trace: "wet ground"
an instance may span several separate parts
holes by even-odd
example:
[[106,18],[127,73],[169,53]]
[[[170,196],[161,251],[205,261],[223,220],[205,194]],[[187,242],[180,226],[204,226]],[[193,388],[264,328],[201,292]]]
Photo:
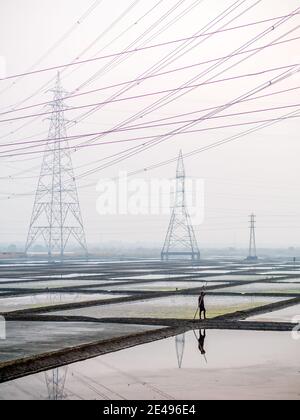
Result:
[[[42,262],[7,262],[0,265],[0,315],[6,319],[6,340],[0,339],[0,399],[14,399],[55,398],[86,399],[131,399],[268,398],[300,399],[299,347],[300,341],[291,331],[300,321],[300,266],[283,260],[271,261],[263,260],[255,264],[220,258],[199,262],[163,262],[152,260],[116,261],[67,261],[63,264]],[[199,291],[206,290],[207,321],[205,343],[198,343],[199,329],[202,325],[196,312]],[[61,390],[51,390],[53,371],[59,380]],[[47,371],[50,366],[56,368],[45,374],[39,373],[24,377],[30,373]],[[68,368],[59,366],[70,363]],[[250,328],[257,331],[243,331]],[[204,347],[206,354],[201,354]]]
[[63,322],[40,322],[8,321],[6,327],[6,339],[1,344],[0,362],[3,362],[20,358],[27,357],[64,348],[76,346],[86,343],[103,341],[108,339],[136,333],[139,332],[161,328],[154,326],[128,325],[105,324],[72,322],[65,323]]
[[[197,309],[197,296],[186,296],[171,296],[148,300],[140,300],[137,302],[122,303],[102,306],[94,306],[66,311],[55,311],[52,315],[73,316],[84,316],[98,318],[118,317],[123,318],[153,318],[194,319],[195,313],[195,306]],[[207,309],[207,317],[210,318],[242,310],[258,307],[285,300],[285,298],[238,296],[207,296],[206,301]]]

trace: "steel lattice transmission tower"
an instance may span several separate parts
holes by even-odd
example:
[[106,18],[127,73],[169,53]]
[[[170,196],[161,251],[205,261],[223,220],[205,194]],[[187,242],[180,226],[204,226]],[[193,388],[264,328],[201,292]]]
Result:
[[176,187],[175,200],[170,222],[161,256],[161,260],[168,260],[169,257],[188,256],[192,258],[192,260],[200,260],[200,253],[194,231],[186,205],[185,196],[185,171],[182,152],[180,150],[177,167],[176,178]]
[[67,138],[66,123],[64,116],[66,107],[63,99],[66,94],[61,87],[60,76],[58,72],[55,88],[52,91],[54,95],[53,101],[51,104],[52,113],[50,119],[50,125],[48,137],[48,141],[45,148],[41,170],[36,193],[26,246],[26,254],[36,241],[42,238],[47,248],[49,257],[59,253],[62,258],[66,247],[71,240],[73,240],[80,245],[87,256],[87,248],[82,217],[79,202],[78,195],[70,151]]
[[249,251],[249,255],[247,259],[250,260],[255,261],[259,258],[257,257],[256,240],[256,233],[255,231],[256,217],[253,213],[251,216],[250,214],[250,234]]

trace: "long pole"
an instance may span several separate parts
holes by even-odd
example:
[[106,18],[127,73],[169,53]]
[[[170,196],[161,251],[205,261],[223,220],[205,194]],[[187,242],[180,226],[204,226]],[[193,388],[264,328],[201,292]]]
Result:
[[194,316],[194,321],[196,317],[199,310],[199,308],[198,306],[196,312]]

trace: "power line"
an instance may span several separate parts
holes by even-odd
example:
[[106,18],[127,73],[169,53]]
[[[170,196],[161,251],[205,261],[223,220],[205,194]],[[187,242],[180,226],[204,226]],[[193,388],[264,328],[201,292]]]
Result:
[[[113,58],[111,61],[98,70],[86,81],[79,86],[76,90],[81,90],[85,86],[93,82],[101,77],[106,74],[122,62],[130,58],[130,55],[137,52],[138,48],[140,48],[139,43],[141,41],[150,33],[154,30],[178,9],[182,5],[184,4],[186,0],[179,0],[174,6],[165,13],[157,20],[145,31],[136,39],[132,42],[121,52],[125,54],[125,57],[122,56]],[[146,45],[162,33],[175,22],[179,19],[175,18],[172,22],[168,22],[164,27],[159,29],[147,39],[142,42],[141,46]],[[205,0],[197,0],[195,4],[196,5],[203,2]],[[130,49],[136,45],[138,46],[132,51]]]
[[[106,86],[88,91],[70,95],[66,95],[64,99],[65,100],[83,96],[90,94],[95,93],[114,88],[118,87],[132,83],[138,83],[142,81],[167,75],[199,66],[231,57],[246,54],[250,52],[254,52],[258,51],[262,48],[267,48],[276,46],[294,41],[300,39],[300,37],[294,37],[284,41],[275,42],[271,45],[261,47],[240,52],[236,54],[223,56],[205,61],[169,70],[164,72],[151,75],[147,77],[134,79],[116,84]],[[16,108],[10,111],[0,112],[0,116],[5,115],[12,113],[34,108],[51,104],[51,100],[43,102],[20,108]],[[33,116],[38,115],[37,113]]]
[[[143,78],[144,77],[159,71],[187,53],[195,48],[195,46],[190,48],[188,51],[180,52],[185,49],[194,41],[190,41],[179,47],[172,52],[168,54],[156,64],[152,66],[146,71],[142,73],[139,77]],[[225,10],[210,22],[198,31],[197,30],[196,34],[205,34],[212,28],[221,21],[232,13],[242,5],[244,4],[246,0],[241,0],[236,2]],[[145,116],[145,109],[144,109],[126,120],[114,127],[114,128],[118,128],[133,120],[138,118],[142,115]],[[137,85],[134,83],[133,85],[122,89],[107,100],[111,100],[116,98],[122,94],[126,93],[130,89]],[[253,5],[240,13],[225,24],[220,27],[224,28],[238,18],[248,11]],[[80,118],[85,118],[99,110],[103,106],[98,106],[93,109],[82,115]],[[209,39],[212,35],[206,35],[206,37],[199,42],[197,46],[202,43]],[[92,141],[97,140],[97,138],[90,140]],[[262,0],[258,0],[255,4],[256,4]],[[179,52],[181,54],[178,56]]]
[[[238,1],[224,11],[219,15],[214,20],[196,33],[198,34],[202,32],[206,33],[210,28],[223,19],[234,11],[240,6],[245,3],[245,0],[241,1]],[[253,7],[257,5],[262,0],[259,0],[242,12],[240,13],[220,28],[224,28],[233,21],[247,12]],[[151,67],[149,71],[142,74],[142,76],[149,73],[150,70],[162,68],[157,65]],[[96,112],[96,110],[100,107],[97,107],[82,116],[86,117],[92,113]],[[166,63],[166,58],[159,61],[163,63],[163,67],[171,63],[169,62]],[[112,98],[116,97],[122,93],[126,92],[129,88],[126,89],[118,93]],[[171,57],[174,56],[174,52],[167,55],[167,59],[171,54]],[[130,121],[135,118],[137,118],[136,114]],[[116,127],[122,126],[122,122],[121,124]],[[207,35],[206,39],[210,38]],[[90,141],[96,140],[95,138]],[[182,49],[182,46],[179,50]],[[178,50],[176,49],[175,52]],[[173,60],[174,62],[174,57]]]
[[[62,44],[75,30],[79,28],[79,27],[94,11],[104,0],[96,0],[76,21],[55,43],[50,47],[48,49],[26,72],[26,73],[30,72],[42,62]],[[0,91],[0,95],[4,93],[16,85],[19,81],[23,79],[22,76],[18,81],[14,81],[12,84]]]
[[[248,125],[258,124],[265,123],[276,122],[280,120],[286,120],[294,118],[299,118],[300,115],[293,115],[295,116],[284,117],[286,118],[280,117],[274,118],[261,120],[249,121],[241,123],[231,124],[220,126],[207,127],[207,128],[182,131],[172,134],[172,136],[178,135],[189,134],[208,131],[222,129],[238,127]],[[88,144],[76,146],[72,146],[60,147],[60,150],[80,149],[84,148],[101,146],[135,141],[139,141],[156,138],[160,139],[169,134],[162,134],[155,136],[146,136],[121,140],[109,141],[105,142]],[[9,154],[0,157],[7,157],[22,156],[30,154],[39,154],[43,151],[30,151],[28,152],[14,153],[19,150],[24,150],[24,148],[21,148],[10,151],[6,151],[0,152],[0,154],[5,153]],[[59,140],[66,141],[71,139],[68,137],[64,137]],[[31,149],[35,146],[30,146],[29,149]],[[87,137],[87,135],[82,135],[82,137]],[[289,108],[288,106],[281,108]],[[77,138],[81,138],[81,136],[77,136]],[[299,112],[299,108],[298,110],[295,112]],[[216,117],[210,117],[213,118],[218,118]]]
[[[184,86],[171,89],[157,91],[134,96],[116,99],[110,101],[106,101],[89,104],[82,105],[71,107],[69,106],[65,111],[70,111],[92,107],[100,105],[106,105],[114,103],[122,102],[130,100],[142,99],[151,96],[160,95],[166,93],[171,93],[207,85],[221,83],[248,77],[259,76],[271,72],[294,67],[300,63],[297,63],[284,66],[276,67],[259,71],[253,73],[249,73],[225,78],[221,79],[213,80],[197,84]],[[47,115],[52,114],[52,111],[48,111],[46,112],[26,115],[0,120],[0,123],[4,123],[17,121],[38,116],[43,116]]]
[[[250,102],[256,100],[274,96],[280,94],[293,91],[300,89],[300,85],[292,88],[281,90],[270,93],[265,94],[251,97],[240,102],[245,103]],[[184,117],[198,113],[212,110],[217,107],[211,107],[209,108],[199,109],[199,110],[187,113],[179,114],[169,117],[161,118],[163,119],[152,120],[151,123],[154,123],[164,121],[168,121],[168,120],[180,117]],[[34,167],[20,171],[10,176],[0,177],[0,179],[17,179],[17,175],[22,175],[20,174],[31,172],[40,166],[36,166]],[[212,117],[215,118],[222,118],[227,116],[231,116],[240,115],[244,113],[233,113],[231,114],[227,114],[223,116],[223,115]],[[86,166],[90,166],[91,164],[99,162],[98,160],[92,162],[80,165],[75,168],[78,169]],[[275,107],[272,109],[267,109],[255,110],[252,112],[262,112],[275,109],[279,109],[282,107]],[[143,124],[138,124],[133,127],[138,127]],[[24,159],[25,161],[32,160],[37,158],[31,159]],[[26,177],[29,179],[36,178],[35,176],[33,177]],[[17,162],[22,162],[22,160],[18,160]],[[250,113],[253,111],[249,111]],[[129,128],[133,126],[129,126]],[[24,177],[21,178],[24,179]]]
[[[140,2],[140,0],[135,0],[129,7],[125,9],[113,23],[109,24],[109,26],[99,35],[98,35],[96,39],[78,55],[75,58],[72,62],[72,63],[79,59],[79,58],[91,48],[117,24],[122,19],[132,10],[132,8]],[[28,97],[14,105],[12,105],[6,108],[12,108],[16,106],[20,106],[41,92],[49,86],[55,79],[55,77],[53,77],[45,83],[41,87]],[[20,130],[31,123],[32,122],[30,122],[23,125],[16,130],[15,129],[14,133]],[[65,69],[61,70],[61,74],[63,73]],[[5,137],[7,136],[2,136],[0,139]]]
[[[243,137],[246,135],[272,125],[278,122],[284,121],[286,119],[290,116],[297,114],[300,110],[299,109],[295,111],[284,115],[270,122],[266,122],[257,127],[250,129],[236,135],[229,137],[217,142],[211,144],[202,148],[194,150],[194,151],[184,155],[184,157],[188,157],[222,145]],[[151,170],[174,162],[174,159],[170,159],[159,164],[155,164],[146,168],[130,173],[130,175],[135,175],[139,173]],[[83,174],[86,176],[104,169],[123,160],[124,159],[120,157],[114,161],[112,161],[105,165],[103,165]],[[133,156],[138,153],[135,148],[131,148],[132,152],[131,156],[126,156],[125,159],[129,157]],[[160,143],[164,139],[171,138],[174,132],[168,137],[164,136],[163,139],[160,139]],[[117,156],[123,154],[121,153],[114,155]],[[103,161],[109,158],[104,158]]]
[[[12,152],[19,150],[31,149],[43,146],[45,142],[56,142],[59,140],[64,141],[77,140],[82,138],[105,134],[114,134],[120,132],[125,132],[139,130],[143,130],[151,128],[156,128],[165,126],[182,124],[196,121],[194,118],[189,120],[182,120],[166,123],[156,124],[144,123],[144,125],[130,126],[117,130],[78,134],[73,136],[63,137],[59,139],[53,138],[28,141],[23,141],[5,144],[0,145],[0,153],[5,153],[1,151],[1,147],[15,146],[33,144],[33,146],[23,147],[20,149],[12,149]],[[249,111],[239,112],[222,115],[213,116],[205,119],[209,120],[232,117],[244,115],[260,113],[297,107],[299,107],[300,103],[287,105],[274,107],[257,109]],[[257,121],[250,121],[222,126],[209,127],[195,131],[195,132],[208,131],[223,128],[227,128],[251,124],[255,124],[263,121],[259,120]],[[93,143],[96,145],[100,145],[120,143],[124,142],[149,139],[154,137],[153,136],[146,136],[124,140],[118,140],[99,143]],[[194,131],[181,132],[180,134],[193,132]],[[197,112],[202,112],[206,110],[200,110]],[[69,148],[76,148],[76,146],[72,146]],[[162,135],[158,135],[155,137],[159,137]],[[267,121],[271,121],[269,118]],[[212,108],[216,109],[217,107]],[[263,120],[264,123],[266,120]]]
[[226,32],[249,27],[252,26],[270,22],[280,19],[288,17],[292,17],[298,15],[300,12],[294,12],[293,14],[280,16],[259,21],[241,25],[235,27],[224,29],[219,30],[200,35],[196,35],[189,37],[179,39],[157,44],[126,51],[127,52],[119,52],[90,59],[75,62],[67,63],[38,70],[30,72],[26,72],[13,75],[2,78],[0,78],[0,81],[21,77],[43,72],[50,71],[59,70],[68,67],[77,65],[84,64],[95,61],[102,60],[126,54],[134,53],[145,50],[155,48],[161,47],[172,44],[176,43],[180,43],[186,41],[194,40],[208,35],[214,35]]
[[[250,134],[280,122],[285,121],[289,117],[298,113],[300,113],[300,108],[292,113],[285,114],[278,118],[270,122],[264,123],[259,126],[242,132],[206,146],[194,150],[184,155],[184,158],[188,158],[203,152],[216,148],[244,137]],[[167,165],[176,161],[176,158],[173,158],[148,167],[137,171],[132,172],[128,175],[135,175],[139,173],[152,170]]]
[[[124,151],[118,154],[121,155],[125,155],[121,158],[117,158],[113,163],[117,163],[123,160],[135,155],[141,151],[147,150],[147,149],[155,146],[163,141],[168,140],[166,139],[171,138],[174,133],[181,130],[181,128],[173,131],[168,134],[164,135],[161,139],[157,139],[151,140],[145,144]],[[243,99],[243,96],[239,98],[237,102],[233,101],[228,103],[223,107],[218,110],[215,110],[216,113],[227,108],[228,107],[240,102],[240,101],[248,98],[249,97],[253,96],[254,93],[258,93],[262,90],[271,86],[272,86],[290,76],[294,74],[293,72],[288,75],[284,73],[278,78],[275,78],[267,82],[259,88],[258,92],[252,91],[247,95]],[[259,38],[263,35],[261,34],[253,39]],[[204,117],[210,116],[210,113]],[[203,117],[197,120],[199,122]],[[197,124],[196,120],[193,124]],[[281,24],[285,22],[282,20]],[[252,57],[255,54],[251,54]],[[283,79],[279,78],[283,76]],[[183,130],[186,126],[182,128]],[[127,156],[124,154],[127,153]],[[266,31],[262,32],[265,33]],[[268,29],[267,32],[268,34]]]
[[[36,118],[32,121],[30,121],[24,124],[16,130],[11,133],[7,134],[9,135],[12,134],[14,134],[21,129],[25,127],[38,119],[39,118]],[[124,13],[120,16],[123,17],[130,11],[132,7],[138,3],[138,1],[132,3],[130,7],[126,9]],[[109,30],[110,29],[115,25],[118,20],[118,18],[114,23],[109,26]],[[166,15],[167,17],[170,13],[170,8],[168,12]],[[85,53],[90,47],[91,49],[91,45],[84,51]],[[44,84],[43,87],[46,87],[49,83],[48,81],[45,86]],[[78,87],[75,91],[75,92],[78,91],[79,88]],[[103,32],[101,36],[106,32],[106,31]],[[8,135],[5,136],[2,136],[2,138],[6,137]],[[31,98],[27,98],[25,101],[28,99],[30,99]],[[83,118],[84,120],[84,116],[80,118]],[[154,8],[150,9],[153,10]],[[98,36],[97,41],[99,38]],[[179,3],[176,4],[179,5]],[[40,91],[39,89],[38,93]],[[158,2],[157,5],[159,4]],[[92,43],[93,44],[95,41]],[[160,31],[159,33],[161,33]],[[149,11],[148,12],[149,14]],[[147,13],[146,14],[147,16]],[[52,79],[51,80],[52,82]],[[24,104],[24,101],[23,102]],[[21,103],[22,105],[22,102]]]
[[[231,6],[227,8],[220,14],[201,29],[195,34],[205,33],[213,27],[214,27],[216,23],[220,22],[222,20],[234,11],[247,0],[239,0],[234,2]],[[168,58],[172,58],[171,64],[175,60],[174,56],[183,49],[187,45],[184,45],[175,49],[173,52],[168,54],[155,65],[151,67],[146,72],[142,73],[141,77],[151,74],[155,70],[159,70],[163,68],[171,62],[168,62]],[[97,108],[93,109],[86,114],[80,116],[81,120],[85,118],[95,112],[96,112]],[[14,131],[14,133],[28,124],[26,122],[18,129]],[[202,43],[211,36],[207,36],[205,40],[200,42]],[[124,93],[124,90],[117,93],[119,94]],[[189,45],[192,41],[190,41],[185,44]],[[125,91],[130,90],[131,86],[125,90]],[[236,19],[236,18],[230,21],[227,25]],[[118,96],[114,95],[113,98]],[[180,57],[183,55],[182,53]],[[135,84],[132,85],[135,86]],[[78,117],[77,120],[78,122]]]
[[[185,92],[178,97],[172,99],[167,102],[164,101],[174,94],[165,95],[167,96],[161,99],[160,99],[153,104],[145,108],[141,111],[136,114],[132,117],[124,121],[116,127],[118,128],[121,127],[127,123],[138,118],[143,117],[149,113],[161,108],[161,107],[166,105],[178,99],[178,98],[195,89],[198,86],[190,87],[190,91],[188,92]],[[215,77],[234,67],[249,58],[258,53],[256,52],[236,63],[225,70],[222,70],[221,72],[205,81],[207,82],[211,81]],[[182,87],[188,86],[188,84],[197,80],[204,75],[208,73],[217,67],[220,63],[207,70],[203,73],[190,80],[181,86]],[[272,32],[274,27],[273,27],[268,30],[264,32],[250,41],[251,43],[255,42],[271,30]],[[300,27],[300,25],[286,33],[288,34],[293,31]],[[285,34],[278,38],[279,39],[287,35]],[[97,138],[88,141],[93,141],[99,139]],[[283,20],[280,24],[284,23]],[[226,61],[230,58],[228,57]],[[164,103],[161,105],[162,101]],[[239,47],[242,48],[244,47]]]

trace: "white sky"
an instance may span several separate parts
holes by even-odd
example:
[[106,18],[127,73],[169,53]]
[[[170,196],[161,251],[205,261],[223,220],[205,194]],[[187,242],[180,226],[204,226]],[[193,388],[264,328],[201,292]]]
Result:
[[[258,246],[300,246],[299,153],[299,119],[287,120],[223,146],[185,160],[187,175],[205,180],[205,222],[195,229],[200,247],[215,246],[246,246],[248,239],[248,216],[252,211],[257,214]],[[180,147],[185,154],[192,150],[218,141],[252,127],[248,125],[175,136],[158,146],[88,177],[78,180],[79,194],[88,243],[127,242],[139,242],[145,244],[162,244],[169,222],[169,216],[99,216],[96,211],[97,192],[96,185],[99,180],[117,176],[120,171],[135,171],[177,155]],[[17,74],[28,70],[70,29],[94,1],[72,0],[12,0],[0,2],[0,54],[7,62],[7,75]],[[139,20],[159,0],[141,0],[112,28],[103,33],[131,4],[132,0],[103,0],[85,20],[55,49],[37,65],[34,69],[50,67],[71,62],[98,38],[94,45],[82,55],[83,59],[121,51],[134,41],[176,4],[178,0],[163,0],[145,19]],[[24,242],[26,238],[42,155],[0,158],[1,242]],[[228,102],[280,74],[282,69],[265,74],[201,86],[170,104],[145,116],[143,122],[217,106]],[[146,46],[191,36],[234,2],[226,0],[204,0],[188,14],[160,34],[148,39],[196,1],[186,0],[168,18],[149,32],[135,47],[147,40]],[[196,82],[200,83],[214,76],[214,80],[232,77],[300,63],[299,39],[260,52],[229,70],[223,71],[248,55],[233,58]],[[166,67],[162,72],[228,55],[275,23],[265,23],[214,35],[197,46],[199,39],[192,44],[195,48]],[[203,122],[193,128],[198,129],[275,118],[300,108],[299,91],[295,90],[290,92],[236,105],[217,115],[299,104],[299,107],[221,118]],[[96,89],[134,79],[181,44],[171,45],[132,54],[82,89],[82,91]],[[24,106],[51,100],[51,92],[46,91],[52,87],[55,70],[22,78],[0,82],[0,107],[2,112],[41,89]],[[139,99],[110,103],[68,131],[70,135],[107,130],[151,104],[164,95],[157,95]],[[208,69],[211,63],[150,79],[132,88],[120,97],[124,98],[177,87]],[[0,145],[24,139],[46,139],[49,121],[41,117],[28,124],[29,120],[0,124]],[[298,0],[261,0],[257,5],[227,26],[232,27],[288,14],[300,6]],[[94,162],[133,146],[135,142],[91,147],[72,153],[76,175],[97,166]],[[105,59],[67,69],[62,74],[64,88],[70,93],[112,60]],[[262,47],[299,26],[299,14],[253,44],[249,48]],[[103,141],[112,141],[154,135],[171,130],[173,126],[132,131],[108,135]],[[68,106],[77,106],[105,101],[120,88],[114,88],[68,100]],[[260,93],[268,93],[300,86],[299,73]],[[171,164],[148,173],[147,177],[171,179],[174,175],[176,164]],[[215,26],[214,31],[258,1],[247,0],[231,15]],[[76,120],[85,110],[66,112],[67,120]],[[11,116],[43,112],[44,107],[36,107]],[[300,28],[281,38],[286,39],[300,36]],[[112,43],[126,28],[130,28],[124,35]],[[39,89],[50,80],[50,86]],[[23,192],[31,195],[17,196]]]

